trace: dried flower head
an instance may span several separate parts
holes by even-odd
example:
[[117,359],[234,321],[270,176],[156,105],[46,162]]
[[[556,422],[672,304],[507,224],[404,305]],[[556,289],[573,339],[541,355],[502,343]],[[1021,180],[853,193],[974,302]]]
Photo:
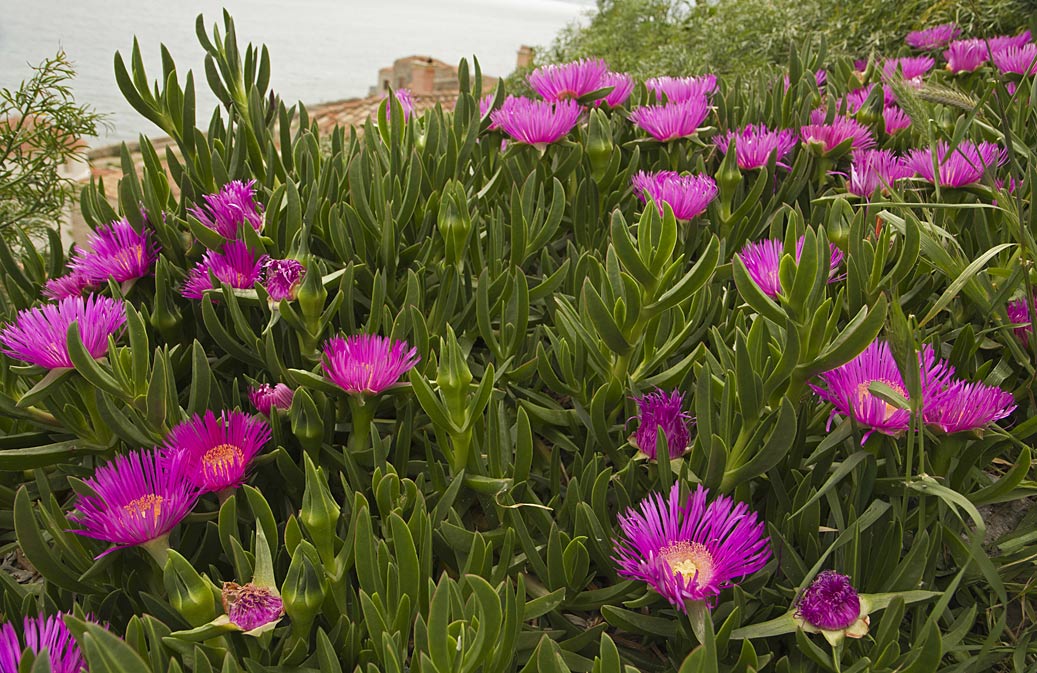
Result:
[[262,587],[250,582],[242,585],[232,582],[224,582],[221,594],[223,608],[231,623],[244,631],[251,631],[280,620],[285,613],[282,599],[273,588]]
[[291,301],[295,299],[298,288],[301,283],[306,270],[302,263],[294,259],[272,259],[265,262],[264,269],[264,284],[271,301],[278,302],[284,300]]
[[660,389],[634,399],[638,406],[638,426],[634,436],[635,442],[640,451],[651,459],[657,459],[657,433],[659,428],[663,429],[666,439],[670,459],[678,458],[686,452],[690,444],[689,424],[692,420],[691,415],[684,410],[684,395],[676,389],[669,394]]
[[849,577],[830,570],[825,570],[818,574],[813,581],[803,592],[797,601],[794,617],[803,629],[809,632],[821,632],[831,643],[836,644],[846,637],[861,638],[868,633],[870,621],[867,612],[867,606],[852,585]]

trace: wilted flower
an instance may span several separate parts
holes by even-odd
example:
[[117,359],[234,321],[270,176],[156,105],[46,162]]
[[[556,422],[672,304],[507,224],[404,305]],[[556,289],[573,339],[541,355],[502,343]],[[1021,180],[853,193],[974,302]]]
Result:
[[947,62],[946,69],[953,73],[973,72],[986,63],[989,57],[987,43],[981,39],[966,39],[953,41],[944,52],[943,56]]
[[50,665],[48,669],[52,673],[80,673],[86,670],[86,662],[77,642],[63,621],[63,612],[49,617],[42,613],[37,616],[25,617],[21,637],[10,622],[4,623],[0,629],[0,673],[15,673],[22,669],[21,664],[23,653],[27,648],[35,656],[46,650],[48,654]]
[[42,293],[44,297],[53,300],[60,300],[72,297],[77,297],[81,295],[84,290],[92,286],[83,273],[73,269],[65,275],[47,280]]
[[420,359],[415,348],[409,348],[405,341],[393,341],[386,337],[365,334],[347,337],[333,337],[324,345],[322,363],[326,378],[350,394],[377,395],[396,383],[401,375],[413,368]]
[[88,241],[89,252],[79,251],[72,258],[69,265],[74,273],[78,272],[91,285],[105,283],[110,278],[120,283],[139,278],[148,275],[158,256],[158,246],[152,239],[150,232],[146,228],[139,232],[125,218],[99,227],[90,234]]
[[633,123],[657,140],[663,142],[694,135],[708,114],[710,108],[706,98],[702,96],[679,102],[673,102],[663,105],[635,107],[631,112],[629,118]]
[[100,558],[118,549],[157,542],[164,542],[171,530],[193,509],[199,494],[185,473],[183,460],[180,454],[169,455],[158,448],[120,455],[101,467],[84,483],[97,495],[78,495],[76,503],[77,511],[70,514],[69,520],[83,528],[70,531],[84,536],[113,543],[115,546],[100,554]]
[[612,91],[607,94],[603,100],[609,107],[617,107],[623,105],[631,95],[634,87],[634,81],[633,77],[625,73],[607,72],[600,82],[601,88],[612,86]]
[[164,447],[168,454],[181,456],[187,478],[203,493],[216,492],[238,488],[244,481],[251,461],[271,438],[271,429],[266,421],[237,410],[224,411],[217,417],[211,410],[202,415],[196,415],[172,428],[166,438]]
[[898,181],[912,176],[914,171],[903,158],[898,156],[892,150],[878,150],[873,149],[855,151],[852,156],[850,176],[846,184],[846,190],[850,193],[863,198],[870,198],[878,191],[883,192],[888,190]]
[[[1003,149],[995,143],[984,142],[977,144],[971,141],[963,141],[952,151],[946,141],[939,141],[936,150],[940,185],[950,187],[962,187],[978,182],[982,179],[987,168],[1003,163],[1007,159]],[[906,159],[909,166],[921,177],[931,183],[935,182],[935,176],[931,148],[910,150]]]
[[492,122],[516,141],[530,145],[542,150],[549,144],[558,141],[574,128],[582,113],[582,108],[575,100],[539,101],[521,97],[508,96],[500,108],[490,113]]
[[126,322],[125,306],[122,301],[102,296],[91,295],[86,298],[78,297],[69,297],[54,304],[44,304],[19,311],[14,323],[5,325],[0,332],[0,342],[3,352],[13,358],[49,369],[73,368],[67,345],[67,334],[72,323],[77,324],[80,337],[88,353],[95,359],[102,357],[108,352],[109,336],[114,335]]
[[643,201],[647,202],[647,198],[651,198],[662,215],[663,211],[663,204],[669,204],[677,220],[690,220],[703,213],[716,196],[718,191],[714,179],[706,175],[682,175],[672,171],[663,171],[655,173],[640,171],[631,178],[634,193]]
[[765,124],[747,126],[743,129],[731,131],[713,138],[716,145],[726,156],[732,137],[735,141],[736,163],[741,170],[750,170],[765,167],[773,154],[778,164],[794,148],[798,141],[795,131],[788,129],[769,130]]
[[905,80],[914,80],[924,77],[933,67],[935,63],[934,59],[929,56],[918,56],[916,57],[907,57],[888,59],[883,63],[883,78],[888,79],[893,78],[899,70]]
[[961,31],[959,27],[954,23],[945,23],[928,28],[923,30],[911,32],[906,36],[905,41],[909,46],[922,50],[932,50],[943,46],[960,35]]
[[680,611],[685,611],[687,601],[714,602],[721,590],[734,584],[736,580],[762,569],[770,558],[769,540],[764,533],[765,523],[743,503],[735,503],[730,497],[720,496],[707,504],[709,491],[700,484],[694,492],[682,498],[679,484],[674,484],[666,498],[657,493],[643,500],[637,508],[630,508],[618,517],[622,537],[616,540],[615,559],[621,576],[646,582]]
[[[832,419],[837,415],[852,418],[858,424],[869,428],[862,439],[862,443],[875,431],[895,437],[909,428],[910,412],[893,405],[871,391],[870,385],[877,382],[884,384],[906,399],[910,396],[887,342],[876,340],[854,359],[839,367],[820,374],[825,387],[810,386],[820,398],[833,404]],[[944,386],[953,374],[953,367],[937,360],[931,347],[926,345],[918,355],[922,385],[923,399],[931,391]]]
[[305,268],[298,260],[290,259],[273,259],[266,262],[264,266],[264,284],[270,299],[275,302],[286,300],[290,301],[294,300],[299,286],[305,273]]
[[855,150],[872,148],[876,142],[869,128],[855,119],[847,117],[835,117],[830,124],[825,124],[823,116],[815,111],[811,118],[812,124],[801,127],[800,136],[804,143],[818,146],[824,154],[829,153],[846,141],[850,141],[850,148]]
[[[1030,322],[1029,308],[1025,299],[1021,298],[1012,301],[1008,303],[1006,310],[1009,321],[1014,324],[1021,324],[1018,327],[1014,328],[1014,332],[1024,345],[1028,345],[1029,335],[1032,329]],[[1037,301],[1037,295],[1031,301],[1031,306]]]
[[687,102],[702,98],[706,98],[717,90],[717,78],[713,73],[700,76],[680,77],[665,76],[646,79],[645,84],[647,89],[656,93],[657,100],[672,103]]
[[232,582],[224,582],[221,594],[221,598],[224,610],[230,622],[243,631],[250,631],[280,620],[284,613],[283,601],[273,588],[259,586],[250,582],[242,585]]
[[577,99],[604,87],[603,79],[608,71],[608,65],[604,60],[598,59],[586,60],[582,59],[571,63],[545,65],[538,68],[528,75],[527,81],[532,89],[547,101],[556,101]]
[[794,616],[797,622],[806,632],[822,632],[826,639],[835,644],[841,641],[844,637],[861,638],[868,633],[870,621],[867,612],[866,605],[852,585],[849,577],[830,570],[820,572],[797,600]]
[[[776,297],[782,291],[779,273],[780,263],[783,256],[783,244],[782,240],[769,239],[760,241],[748,243],[737,255],[744,265],[754,283],[767,295],[771,297]],[[842,251],[836,246],[830,243],[830,265],[831,271],[829,283],[837,279],[833,276],[844,258]],[[805,237],[800,237],[796,245],[795,258],[798,265],[805,242]]]
[[215,277],[217,281],[238,289],[251,289],[260,280],[266,256],[256,257],[243,241],[232,240],[227,242],[222,252],[206,251],[202,261],[191,270],[182,290],[182,295],[187,298],[201,299],[205,290],[215,289],[210,274]]
[[660,389],[633,399],[638,404],[638,426],[634,436],[635,442],[640,451],[650,459],[656,459],[657,429],[662,428],[666,438],[669,456],[672,460],[686,453],[689,446],[690,435],[688,427],[691,417],[684,409],[684,395],[676,390],[668,394]]
[[1003,73],[1011,73],[1023,75],[1032,74],[1037,74],[1037,44],[1029,43],[1021,46],[1010,46],[993,52],[993,61],[996,67]]
[[1009,415],[1016,407],[1013,395],[995,386],[988,386],[981,383],[954,380],[947,387],[930,394],[924,404],[923,415],[925,423],[949,434],[980,429]]
[[224,185],[218,193],[204,196],[205,206],[190,207],[189,212],[205,226],[215,231],[225,238],[233,239],[238,236],[241,226],[247,223],[259,232],[263,225],[262,207],[255,202],[255,180],[246,181],[234,180]]
[[278,383],[274,386],[264,383],[252,388],[248,394],[251,403],[262,414],[269,416],[273,409],[286,410],[290,408],[294,397],[294,390],[282,383]]

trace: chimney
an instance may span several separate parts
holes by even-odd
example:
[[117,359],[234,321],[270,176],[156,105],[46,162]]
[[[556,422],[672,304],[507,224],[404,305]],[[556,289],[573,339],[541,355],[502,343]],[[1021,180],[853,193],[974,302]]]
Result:
[[521,70],[532,66],[534,58],[534,52],[533,48],[527,45],[521,45],[518,51],[516,64],[516,68]]

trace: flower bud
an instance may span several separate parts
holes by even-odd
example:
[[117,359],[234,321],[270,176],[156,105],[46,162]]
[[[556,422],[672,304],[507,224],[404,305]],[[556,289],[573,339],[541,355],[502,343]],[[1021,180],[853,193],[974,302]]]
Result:
[[292,398],[289,414],[292,432],[306,451],[310,453],[319,450],[324,436],[325,427],[320,413],[308,390],[300,387],[295,393]]
[[310,332],[315,332],[328,295],[323,285],[322,276],[311,260],[306,266],[301,285],[299,285],[296,296],[298,301],[300,310],[308,328],[312,328]]
[[342,510],[331,494],[327,479],[322,469],[317,469],[308,454],[305,458],[305,471],[306,481],[300,518],[310,536],[319,545],[320,557],[327,563],[334,557],[334,542],[337,538],[336,530]]
[[613,142],[611,127],[607,117],[602,109],[591,109],[588,131],[588,139],[586,150],[590,162],[592,177],[596,183],[600,183],[606,172],[611,161],[615,146]]
[[167,554],[163,575],[163,579],[170,604],[192,627],[200,626],[212,620],[216,614],[215,592],[217,588],[207,579],[202,577],[186,559],[175,551],[170,549]]
[[473,378],[465,357],[451,327],[447,324],[447,335],[441,339],[441,356],[436,379],[453,420],[459,425],[464,423],[468,390]]
[[297,546],[280,592],[284,609],[293,622],[293,627],[297,635],[308,635],[312,623],[319,611],[324,599],[325,591],[325,580],[316,549],[308,541],[303,541]]
[[445,244],[445,258],[447,263],[458,268],[462,267],[466,247],[472,224],[465,191],[459,181],[451,180],[444,188],[439,204],[437,226]]

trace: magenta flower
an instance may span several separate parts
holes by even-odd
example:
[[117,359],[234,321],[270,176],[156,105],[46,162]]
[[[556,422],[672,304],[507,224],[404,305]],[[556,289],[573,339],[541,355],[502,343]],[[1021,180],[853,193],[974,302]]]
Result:
[[42,613],[24,618],[21,635],[15,630],[11,622],[4,623],[0,629],[0,673],[16,673],[20,670],[23,653],[27,648],[35,656],[46,650],[49,656],[50,666],[48,670],[54,673],[81,673],[86,670],[86,662],[77,642],[63,621],[64,613],[60,612],[49,617]]
[[[854,90],[850,92],[840,100],[840,110],[845,104],[846,113],[851,115],[857,113],[867,100],[876,85],[871,84]],[[882,87],[884,108],[896,104],[896,95],[890,87],[883,85]],[[825,112],[824,108],[812,112],[812,123],[823,123]]]
[[690,220],[703,213],[717,195],[718,190],[714,179],[706,175],[682,175],[672,171],[663,171],[655,173],[647,173],[640,171],[631,178],[633,189],[638,198],[646,203],[649,197],[653,201],[661,214],[663,214],[663,204],[669,204],[677,220]]
[[73,368],[67,345],[67,336],[70,325],[76,323],[84,346],[94,359],[107,355],[110,336],[115,335],[126,322],[125,306],[122,301],[102,296],[90,295],[85,299],[81,297],[70,297],[53,304],[40,305],[19,311],[14,323],[5,325],[0,332],[1,350],[10,357],[49,369]]
[[[495,95],[494,93],[489,93],[482,97],[479,102],[480,116],[481,119],[485,118],[492,112]],[[490,131],[497,130],[499,127],[496,121],[492,121],[486,129]]]
[[826,570],[819,573],[798,599],[796,607],[796,616],[818,629],[829,630],[841,630],[847,628],[857,620],[861,611],[860,599],[848,577],[831,570]]
[[305,273],[305,268],[299,261],[292,259],[275,259],[266,261],[264,268],[264,284],[271,301],[278,302],[283,300],[294,301],[299,286]]
[[288,410],[291,406],[294,396],[294,390],[281,382],[273,386],[265,383],[254,387],[248,393],[250,401],[257,410],[263,415],[270,416],[273,409]]
[[729,131],[714,138],[714,142],[721,152],[726,155],[732,138],[735,139],[736,163],[741,170],[752,170],[766,166],[771,156],[774,155],[776,161],[780,166],[782,159],[797,145],[798,139],[794,131],[790,129],[769,130],[765,124],[747,126],[740,130]]
[[82,272],[72,270],[63,276],[47,280],[42,292],[43,296],[49,299],[57,301],[71,297],[79,297],[85,289],[92,287]]
[[622,533],[615,543],[615,561],[621,576],[646,582],[680,611],[685,611],[687,601],[714,602],[721,590],[735,584],[736,580],[761,570],[770,558],[769,540],[764,533],[766,524],[743,503],[735,503],[730,497],[720,496],[707,504],[709,491],[700,484],[693,493],[681,498],[679,484],[674,484],[667,498],[657,493],[645,498],[637,508],[631,508],[617,518]]
[[684,395],[677,390],[667,393],[660,389],[633,399],[638,404],[638,427],[634,435],[635,443],[641,452],[654,461],[657,455],[656,446],[658,428],[662,428],[666,438],[669,456],[673,460],[684,454],[690,446],[690,435],[688,425],[692,420],[691,415],[684,411]]
[[[819,89],[823,89],[827,80],[827,71],[821,68],[814,73],[815,82],[818,88]],[[784,91],[788,91],[791,85],[791,81],[787,72],[784,76]]]
[[[862,444],[874,431],[895,437],[908,429],[910,421],[910,411],[892,405],[870,391],[871,383],[881,382],[905,398],[909,398],[903,379],[890,350],[888,343],[876,340],[854,359],[840,367],[820,374],[824,387],[810,385],[817,395],[834,406],[829,423],[838,415],[852,418],[858,424],[869,428],[862,439]],[[937,359],[931,347],[926,345],[918,355],[924,398],[931,391],[944,386],[953,374],[953,367]]]
[[[779,269],[784,247],[782,240],[768,239],[760,241],[748,243],[737,255],[744,265],[754,283],[767,295],[773,298],[778,296],[782,289],[779,274]],[[842,252],[835,244],[830,244],[830,266],[831,270],[829,282],[837,280],[835,274],[844,257]],[[796,245],[795,259],[798,265],[805,241],[805,237],[800,237]]]
[[984,39],[989,45],[991,54],[1003,49],[1013,47],[1021,47],[1031,42],[1031,33],[1028,29],[1019,34],[1014,36],[998,36]]
[[686,101],[670,103],[664,105],[635,107],[631,112],[629,118],[633,123],[657,140],[663,142],[694,135],[708,114],[710,109],[706,98],[698,97]]
[[271,438],[271,431],[268,423],[264,420],[237,410],[222,411],[218,417],[211,411],[206,411],[203,416],[196,415],[172,428],[165,439],[164,448],[168,455],[181,455],[187,478],[203,493],[216,492],[235,489],[243,483],[252,460]]
[[140,278],[150,274],[151,268],[158,256],[158,246],[147,229],[139,232],[124,218],[98,228],[90,234],[88,241],[90,252],[79,251],[70,261],[69,265],[73,272],[78,272],[92,285],[106,283],[110,278],[119,283]]
[[582,107],[574,100],[538,101],[522,97],[508,96],[500,108],[490,113],[492,122],[516,141],[536,147],[541,150],[565,136],[574,128],[582,113]]
[[1013,395],[995,386],[988,386],[981,383],[954,380],[946,388],[930,394],[924,405],[923,417],[926,424],[948,434],[953,433],[976,430],[1009,416],[1016,407]]
[[604,87],[603,80],[608,70],[608,66],[604,60],[598,59],[586,60],[582,59],[574,62],[541,66],[528,75],[527,81],[532,89],[547,101],[557,101],[577,99]]
[[221,599],[225,613],[232,624],[244,631],[250,631],[280,620],[284,613],[283,601],[274,589],[249,583],[242,585],[232,582],[224,582],[221,594]]
[[907,57],[888,59],[883,63],[883,78],[888,79],[893,78],[899,70],[905,80],[914,80],[924,77],[934,66],[935,62],[933,58],[929,56],[918,56],[916,57]]
[[420,360],[416,348],[409,348],[405,341],[393,341],[386,337],[365,334],[347,337],[332,337],[324,346],[322,364],[326,378],[350,394],[377,395],[396,383],[401,375],[413,368]]
[[800,128],[800,137],[804,143],[816,146],[824,154],[830,153],[845,142],[849,141],[849,148],[855,150],[872,148],[877,143],[869,128],[855,119],[847,117],[837,117],[829,124],[823,123],[823,116],[816,112],[811,115],[812,123]]
[[182,290],[182,295],[187,298],[201,299],[205,291],[216,288],[211,276],[215,276],[217,283],[225,283],[235,289],[251,289],[260,280],[266,256],[256,257],[243,241],[232,240],[227,242],[222,252],[206,251],[202,261],[191,270]]
[[656,93],[657,100],[672,103],[688,102],[703,98],[707,98],[717,90],[717,77],[713,74],[707,74],[696,77],[674,77],[666,76],[651,78],[645,81],[647,89]]
[[953,73],[973,72],[986,63],[989,57],[987,43],[981,39],[966,39],[951,42],[943,54],[947,62],[946,69]]
[[867,199],[871,198],[877,192],[886,192],[898,181],[912,176],[915,172],[903,159],[890,150],[878,150],[873,149],[855,151],[852,156],[850,175],[845,187],[849,193]]
[[257,231],[261,230],[263,223],[262,206],[255,202],[255,180],[246,181],[234,180],[224,185],[217,194],[204,195],[205,206],[190,207],[189,212],[205,226],[215,231],[225,238],[230,239],[237,238],[243,225],[249,224]]
[[[1032,330],[1027,303],[1023,297],[1009,302],[1006,308],[1007,315],[1010,323],[1020,325],[1014,328],[1014,332],[1024,345],[1028,345],[1029,334]],[[1031,304],[1037,302],[1037,295],[1031,300]]]
[[892,134],[905,129],[911,125],[911,119],[899,106],[886,106],[883,110],[883,116],[885,133]]
[[[939,167],[938,179],[941,185],[954,188],[966,186],[978,182],[982,179],[987,168],[1004,163],[1007,157],[1005,151],[995,143],[985,142],[977,144],[971,141],[964,141],[952,151],[945,141],[939,141],[937,148],[937,160]],[[936,180],[930,148],[912,150],[907,154],[907,164],[920,176],[932,184]]]
[[[416,106],[411,93],[408,89],[402,88],[394,91],[393,96],[400,105],[402,109],[403,117],[404,121],[408,121],[413,116],[416,111]],[[385,114],[387,122],[391,119],[391,106],[387,105]]]
[[959,36],[961,32],[960,28],[954,23],[947,23],[938,25],[919,31],[915,31],[911,32],[906,36],[905,41],[909,46],[922,50],[932,50],[942,47]]
[[1037,74],[1037,44],[1030,43],[1020,46],[1009,46],[993,52],[993,63],[1002,73],[1023,75],[1032,74]]
[[610,86],[614,88],[607,94],[603,100],[608,106],[614,108],[622,105],[629,99],[634,87],[634,81],[633,77],[625,73],[618,73],[609,71],[605,74],[600,84],[602,88]]
[[76,503],[77,511],[70,514],[69,520],[82,528],[70,531],[88,537],[109,542],[115,545],[95,558],[100,558],[118,549],[164,541],[174,527],[193,509],[199,494],[185,473],[185,466],[181,454],[168,455],[158,448],[151,450],[142,450],[119,456],[99,468],[85,483],[96,495],[78,495]]

